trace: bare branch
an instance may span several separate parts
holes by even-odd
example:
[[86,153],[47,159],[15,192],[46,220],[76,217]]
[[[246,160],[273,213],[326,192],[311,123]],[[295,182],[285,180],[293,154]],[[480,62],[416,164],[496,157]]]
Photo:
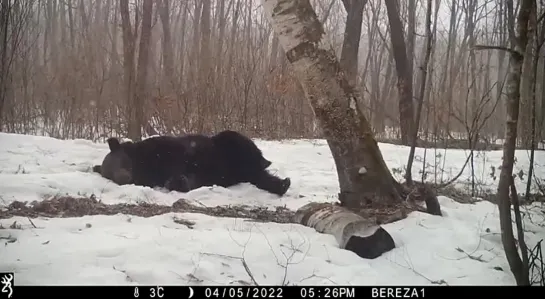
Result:
[[522,56],[523,54],[513,49],[506,47],[499,46],[481,45],[476,45],[472,48],[475,50],[496,50],[505,51],[511,54]]

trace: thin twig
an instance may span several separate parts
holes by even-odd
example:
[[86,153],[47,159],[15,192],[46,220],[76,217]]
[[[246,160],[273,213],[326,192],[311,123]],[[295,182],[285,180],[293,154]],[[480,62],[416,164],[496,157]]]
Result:
[[31,217],[27,217],[27,218],[31,224],[34,228],[38,228],[36,226],[30,218]]
[[251,279],[253,283],[257,286],[259,285],[255,279],[245,260],[246,259],[241,258],[242,263],[248,275]]

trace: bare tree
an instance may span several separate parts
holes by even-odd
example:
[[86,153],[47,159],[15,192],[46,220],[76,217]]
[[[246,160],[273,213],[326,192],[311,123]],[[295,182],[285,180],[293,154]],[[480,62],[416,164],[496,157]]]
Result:
[[[531,63],[530,86],[528,91],[530,99],[530,156],[529,165],[526,188],[526,200],[530,200],[531,190],[531,186],[534,174],[535,154],[538,136],[537,135],[537,92],[536,88],[537,84],[536,80],[538,79],[539,55],[542,47],[545,42],[545,31],[539,33],[537,11],[534,9],[529,22],[529,27],[528,34],[533,36],[532,43],[528,42],[529,46],[533,47],[535,51],[532,56]],[[525,56],[525,60],[530,60],[529,57]]]
[[393,178],[387,169],[379,149],[366,119],[357,108],[356,96],[343,75],[334,54],[331,50],[323,49],[317,47],[319,43],[323,42],[324,34],[322,27],[308,1],[275,1],[269,0],[264,2],[264,7],[269,15],[274,11],[271,20],[274,30],[278,35],[279,41],[295,71],[315,112],[333,155],[337,168],[341,188],[339,199],[343,205],[355,207],[361,206],[367,201],[376,202],[380,205],[396,203],[400,200],[399,191]]
[[[535,0],[522,0],[521,5],[516,22],[516,32],[512,29],[511,38],[511,43],[513,48],[510,52],[510,62],[506,89],[508,101],[505,139],[503,147],[503,158],[498,187],[498,203],[500,215],[500,225],[502,232],[502,241],[508,262],[514,275],[518,285],[529,285],[528,261],[527,250],[522,229],[519,225],[518,243],[520,244],[522,261],[518,253],[513,233],[511,214],[511,206],[512,198],[515,209],[518,207],[518,198],[516,193],[510,195],[510,187],[514,186],[513,177],[513,168],[517,134],[517,123],[519,118],[520,88],[521,75],[525,57],[524,55],[528,41],[528,26],[532,10],[535,9]],[[513,0],[508,0],[506,3],[509,11],[513,12]],[[514,19],[508,22],[514,24]]]
[[[415,83],[413,79],[414,66],[415,54],[416,32],[416,12],[417,14],[416,0],[408,0],[407,3],[408,14],[407,27],[407,63],[412,84],[414,85]],[[401,2],[397,4],[398,6]]]
[[[292,68],[288,66],[286,56],[255,1],[232,0],[186,1],[160,0],[153,12],[148,67],[147,93],[143,99],[143,119],[146,135],[150,125],[159,134],[208,133],[227,128],[238,130],[253,137],[270,138],[319,138],[324,137]],[[144,1],[90,0],[2,1],[13,6],[8,23],[7,58],[10,72],[3,78],[2,130],[17,133],[43,134],[63,138],[102,138],[107,135],[134,135],[137,106],[134,101],[141,85],[137,85],[139,50]],[[431,147],[483,149],[499,148],[495,141],[504,131],[504,83],[507,66],[503,51],[472,51],[471,44],[495,44],[506,48],[508,40],[505,1],[442,1],[451,22],[438,25],[430,61],[418,135],[418,146]],[[415,115],[421,81],[420,69],[425,54],[419,50],[426,44],[424,24],[419,17],[425,15],[425,1],[363,1],[313,0],[320,20],[331,41],[349,81],[362,96],[360,106],[373,128],[377,141],[400,143],[399,132],[407,136],[405,144],[410,144]],[[531,40],[525,50],[538,61],[537,78],[531,78],[533,62],[526,60],[524,82],[535,82],[538,101],[533,109],[530,95],[522,95],[525,104],[521,109],[525,132],[518,135],[517,147],[529,147],[520,140],[531,137],[531,115],[529,110],[536,110],[536,147],[542,149],[544,109],[541,99],[544,92],[542,49],[538,51]],[[396,85],[399,62],[394,53],[405,52],[407,82],[412,81],[410,97],[405,85]],[[387,5],[393,5],[398,16],[398,30],[391,29]],[[537,17],[538,31],[543,32],[543,0],[539,0]],[[443,181],[443,167],[435,167],[436,177]],[[472,176],[473,190],[479,189],[477,174]],[[399,51],[398,42],[405,42],[406,51]],[[353,1],[354,9],[346,9]],[[404,103],[412,106],[405,110]]]
[[[159,7],[158,7],[162,23],[163,35],[162,39],[163,57],[163,62],[164,78],[168,80],[172,84],[174,84],[174,72],[173,49],[170,24],[170,9],[169,0],[162,0]],[[172,85],[169,87],[172,88]]]
[[426,27],[426,43],[423,48],[424,56],[424,60],[420,68],[422,73],[420,84],[420,87],[417,100],[418,104],[417,108],[416,113],[414,128],[411,138],[413,141],[410,150],[407,164],[407,168],[405,178],[408,184],[412,184],[412,165],[413,163],[416,145],[416,141],[418,138],[418,133],[419,129],[422,110],[424,99],[424,94],[426,90],[426,82],[428,70],[428,66],[432,49],[432,45],[433,39],[431,26],[432,0],[427,0],[427,12],[425,21]]
[[23,1],[17,0],[13,1],[7,0],[1,0],[0,5],[0,133],[4,128],[4,121],[6,102],[11,102],[12,106],[14,103],[9,99],[13,99],[14,91],[13,87],[18,83],[14,81],[13,70],[18,55],[22,55],[22,51],[26,53],[28,49],[23,48],[23,42],[24,34],[28,29],[33,8],[35,1]]
[[408,63],[407,51],[403,34],[403,29],[396,1],[385,0],[387,10],[390,29],[390,36],[396,68],[398,80],[397,85],[399,93],[399,114],[400,120],[401,142],[405,145],[410,145],[410,142],[416,142],[416,140],[411,141],[410,137],[413,132],[414,115],[413,98],[412,69],[408,68],[412,65]]
[[347,13],[347,14],[343,44],[340,61],[341,67],[346,71],[348,80],[351,85],[355,85],[357,77],[358,67],[358,57],[361,34],[362,21],[363,17],[363,10],[368,0],[342,0],[343,4]]
[[10,16],[12,12],[11,4],[9,0],[2,0],[0,4],[0,130],[1,132],[3,127],[2,124],[3,108],[7,94],[7,90],[8,84],[7,85],[8,77],[10,72],[8,64],[8,40],[9,32]]
[[149,57],[151,33],[151,27],[153,4],[153,0],[144,0],[143,5],[142,22],[140,38],[137,76],[136,81],[136,94],[134,100],[134,118],[129,125],[134,127],[128,132],[133,132],[134,136],[130,137],[134,140],[141,140],[141,132],[144,122],[144,106],[147,99],[149,98],[148,93],[148,83]]
[[143,108],[139,107],[135,107],[133,104],[135,93],[135,36],[131,27],[129,7],[128,0],[120,0],[120,10],[122,22],[123,52],[123,59],[125,90],[125,98],[127,105],[127,111],[129,116],[128,137],[134,140],[137,140],[141,138],[141,123],[138,122],[137,114],[136,110]]
[[333,50],[322,46],[326,43],[323,28],[310,4],[307,0],[289,1],[263,0],[264,8],[270,18],[272,25],[301,84],[327,140],[335,161],[340,185],[339,199],[344,206],[355,208],[372,204],[376,207],[399,204],[401,199],[400,194],[402,190],[387,168],[367,120],[358,107],[357,96],[343,74]]

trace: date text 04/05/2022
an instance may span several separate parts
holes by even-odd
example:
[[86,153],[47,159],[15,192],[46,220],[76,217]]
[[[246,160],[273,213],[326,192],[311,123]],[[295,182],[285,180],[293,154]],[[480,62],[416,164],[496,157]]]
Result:
[[297,296],[301,298],[355,298],[355,287],[300,287],[286,287],[288,288],[280,287],[207,287],[204,291],[205,298],[290,298],[293,296]]

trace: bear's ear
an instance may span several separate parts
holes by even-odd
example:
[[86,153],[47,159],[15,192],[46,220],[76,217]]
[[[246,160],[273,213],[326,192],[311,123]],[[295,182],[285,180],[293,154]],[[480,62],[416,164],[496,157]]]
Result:
[[120,149],[121,147],[121,146],[118,139],[113,137],[108,139],[107,138],[107,142],[109,146],[110,151],[113,152]]

